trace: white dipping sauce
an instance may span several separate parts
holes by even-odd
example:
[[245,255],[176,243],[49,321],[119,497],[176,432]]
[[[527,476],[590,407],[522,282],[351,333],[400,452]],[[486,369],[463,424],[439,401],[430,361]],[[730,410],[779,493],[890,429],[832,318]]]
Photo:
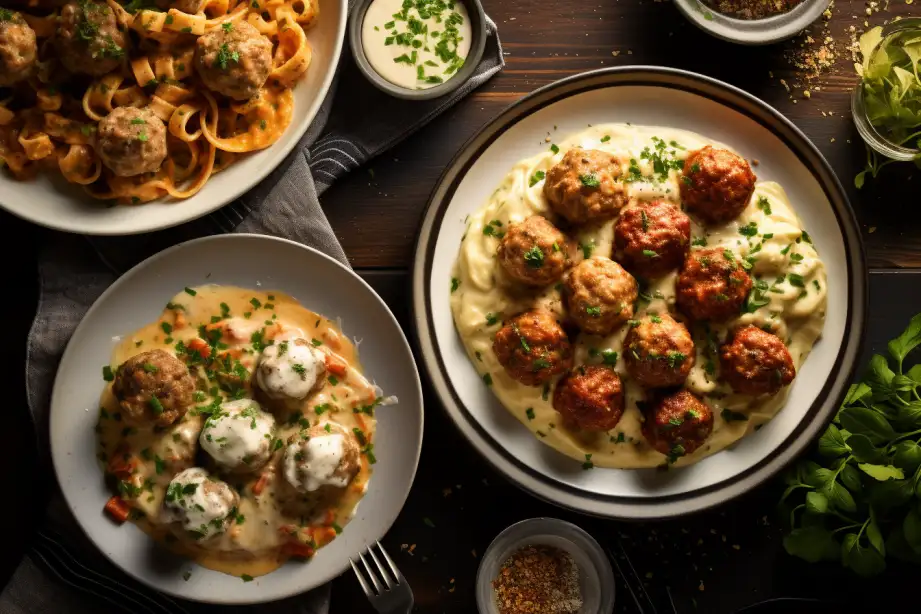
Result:
[[413,0],[411,8],[403,9],[403,0],[375,0],[368,8],[362,24],[362,41],[368,61],[376,72],[391,83],[409,89],[428,89],[444,82],[456,74],[469,54],[472,32],[467,8],[461,0]]
[[260,468],[268,459],[275,428],[274,416],[263,411],[257,402],[251,399],[242,399],[221,404],[220,410],[208,418],[200,434],[199,441],[202,448],[220,465],[229,470],[254,470]]
[[[196,467],[185,470],[176,475],[170,483],[166,494],[164,514],[166,520],[181,522],[185,530],[194,532],[199,535],[200,540],[224,531],[227,517],[236,503],[236,497],[229,486],[210,477],[204,469]],[[206,489],[205,482],[213,481],[212,487]]]

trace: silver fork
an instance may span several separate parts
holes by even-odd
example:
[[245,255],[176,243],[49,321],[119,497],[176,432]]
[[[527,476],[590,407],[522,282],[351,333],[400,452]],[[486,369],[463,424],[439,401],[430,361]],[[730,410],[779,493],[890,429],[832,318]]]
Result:
[[[409,614],[414,604],[413,593],[405,578],[391,559],[379,541],[375,543],[386,565],[381,565],[381,560],[377,555],[373,545],[364,553],[359,553],[358,558],[362,563],[364,574],[358,567],[355,561],[350,558],[349,562],[370,603],[379,614]],[[375,573],[374,568],[368,563],[368,557],[372,558],[379,573]],[[365,576],[370,579],[370,585]]]

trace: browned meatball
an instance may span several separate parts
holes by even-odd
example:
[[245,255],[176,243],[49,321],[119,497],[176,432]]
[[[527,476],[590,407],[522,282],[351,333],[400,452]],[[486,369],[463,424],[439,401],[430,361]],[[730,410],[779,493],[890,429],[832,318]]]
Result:
[[621,166],[614,155],[601,151],[575,148],[566,153],[560,162],[550,169],[546,176],[544,187],[544,193],[553,211],[575,224],[582,224],[612,218],[626,204],[627,200],[623,185],[619,181]]
[[573,269],[565,285],[565,294],[568,311],[571,318],[582,330],[591,334],[606,335],[634,316],[634,304],[638,294],[638,285],[635,279],[617,263],[607,258],[595,257],[583,261]]
[[661,388],[681,385],[687,377],[695,361],[694,343],[686,327],[666,313],[656,315],[649,315],[640,320],[630,322],[630,329],[625,337],[623,354],[627,370],[631,377],[643,386],[650,388]]
[[254,27],[243,20],[224,27],[216,28],[198,38],[196,45],[195,62],[199,75],[208,88],[236,100],[246,100],[255,96],[266,81],[272,68],[272,43]]
[[622,383],[617,373],[609,367],[594,365],[576,368],[560,381],[554,392],[553,407],[563,418],[564,422],[579,429],[591,431],[606,431],[614,428],[623,415],[625,402]]
[[708,145],[701,149],[691,152],[684,164],[680,187],[680,194],[683,202],[689,211],[699,216],[709,223],[720,224],[735,219],[746,207],[754,191],[756,177],[747,161],[731,151],[714,148]]
[[113,392],[119,403],[126,421],[136,425],[153,424],[163,426],[172,424],[184,415],[193,402],[194,382],[185,364],[174,356],[160,349],[140,353],[128,359],[118,367],[113,385]]
[[133,176],[158,170],[167,153],[166,128],[162,121],[147,108],[141,109],[133,107],[118,107],[99,122],[97,131],[96,150],[104,164],[117,176]]
[[537,386],[544,384],[554,376],[564,372],[572,366],[572,348],[566,333],[557,321],[553,313],[542,309],[536,309],[519,315],[507,322],[496,334],[493,345],[493,349],[499,362],[503,366],[510,377],[526,385]]
[[114,12],[107,4],[93,0],[81,0],[77,2],[69,2],[62,9],[56,37],[57,57],[70,72],[98,76],[111,72],[119,67],[126,55],[127,39],[124,33],[119,29]]
[[513,278],[520,282],[535,286],[546,286],[559,280],[570,263],[567,237],[543,216],[534,215],[517,224],[511,225],[499,245],[497,254],[500,265]]
[[647,411],[642,430],[645,437],[652,447],[673,460],[697,450],[711,434],[713,426],[713,414],[710,408],[699,398],[687,390],[681,390],[673,394],[661,398]]
[[617,257],[630,271],[639,276],[647,278],[655,278],[660,277],[681,266],[690,245],[690,218],[677,207],[664,201],[654,201],[625,209],[621,214],[615,228],[615,242],[617,250]]
[[0,7],[0,87],[13,85],[30,75],[37,59],[37,46],[35,33],[19,13]]
[[751,395],[774,394],[792,382],[796,374],[792,358],[786,346],[780,338],[755,326],[749,325],[736,330],[729,342],[722,346],[720,356],[722,378],[738,393]]
[[156,5],[166,12],[171,8],[189,14],[195,14],[201,11],[204,0],[156,0]]
[[692,251],[686,260],[676,282],[676,301],[679,308],[685,315],[695,320],[706,320],[718,322],[726,321],[738,316],[752,286],[751,278],[739,263],[738,259],[731,249],[717,248]]

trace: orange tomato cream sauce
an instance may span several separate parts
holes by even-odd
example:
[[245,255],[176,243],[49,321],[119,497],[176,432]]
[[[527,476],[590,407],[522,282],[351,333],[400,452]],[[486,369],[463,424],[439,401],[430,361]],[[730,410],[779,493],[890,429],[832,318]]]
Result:
[[121,338],[103,375],[107,383],[101,397],[98,425],[98,458],[114,494],[105,509],[116,521],[131,521],[157,542],[207,568],[249,579],[275,570],[290,558],[307,559],[337,536],[352,517],[367,488],[374,462],[375,407],[395,401],[363,376],[355,345],[343,334],[336,322],[313,312],[286,294],[207,284],[178,291],[157,320]]

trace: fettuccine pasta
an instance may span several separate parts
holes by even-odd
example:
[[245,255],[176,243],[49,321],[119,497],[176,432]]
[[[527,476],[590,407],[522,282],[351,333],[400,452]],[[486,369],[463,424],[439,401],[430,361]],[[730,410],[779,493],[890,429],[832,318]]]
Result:
[[57,168],[66,180],[79,185],[94,198],[130,205],[163,198],[185,199],[197,193],[213,174],[225,169],[243,154],[267,148],[277,141],[291,122],[294,102],[293,89],[309,68],[312,50],[304,31],[318,19],[318,0],[154,0],[70,0],[28,0],[22,13],[0,7],[0,36],[14,53],[0,55],[0,163],[17,179],[29,179],[40,169]]

